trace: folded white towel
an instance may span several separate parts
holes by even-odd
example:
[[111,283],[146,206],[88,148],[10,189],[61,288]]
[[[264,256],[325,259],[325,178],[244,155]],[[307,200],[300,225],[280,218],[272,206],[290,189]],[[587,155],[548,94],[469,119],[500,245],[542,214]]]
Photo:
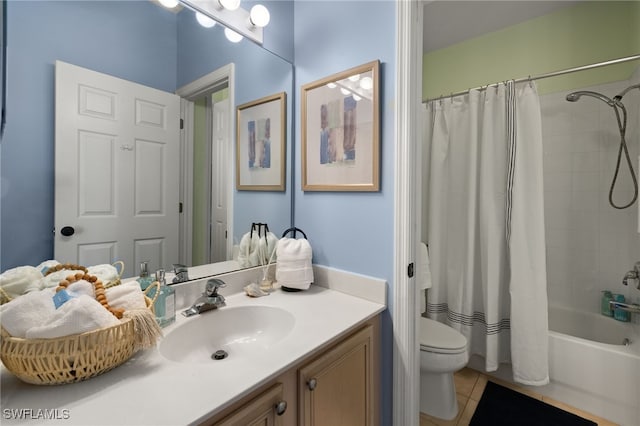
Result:
[[0,309],[1,314],[0,319],[2,326],[11,336],[25,338],[27,330],[46,323],[56,310],[52,298],[55,293],[54,289],[48,289],[41,291],[34,291],[19,297],[1,306]]
[[309,243],[306,239],[294,239],[285,237],[279,240],[276,249],[276,255],[278,259],[276,266],[276,279],[279,284],[285,287],[306,290],[314,280],[312,265],[312,249]]
[[31,266],[21,266],[7,270],[0,275],[0,286],[12,299],[29,292],[38,290],[40,289],[38,281],[43,277],[42,273],[36,268]]
[[119,324],[119,320],[98,302],[90,296],[82,295],[79,297],[70,299],[54,312],[49,318],[46,324],[30,328],[26,333],[26,338],[30,339],[41,338],[54,338],[87,332]]
[[121,308],[127,311],[135,309],[141,309],[146,308],[146,304],[143,293],[138,282],[136,281],[130,281],[132,282],[125,283],[106,289],[105,294],[109,305],[114,308]]

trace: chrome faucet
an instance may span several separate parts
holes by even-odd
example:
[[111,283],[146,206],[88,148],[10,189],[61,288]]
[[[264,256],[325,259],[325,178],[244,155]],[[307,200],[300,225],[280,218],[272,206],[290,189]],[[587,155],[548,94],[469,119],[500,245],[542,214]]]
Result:
[[226,287],[226,285],[222,280],[213,278],[207,281],[205,291],[202,296],[199,297],[190,308],[182,312],[182,315],[188,317],[214,309],[222,307],[226,305],[225,298],[217,293],[218,289]]
[[185,265],[179,264],[173,264],[173,265],[175,276],[172,281],[174,283],[184,282],[189,280],[188,273],[188,269]]
[[628,271],[623,278],[623,282],[622,280],[623,285],[628,285],[628,280],[633,279],[638,281],[637,283],[637,287],[640,291],[640,261],[636,262],[632,270]]

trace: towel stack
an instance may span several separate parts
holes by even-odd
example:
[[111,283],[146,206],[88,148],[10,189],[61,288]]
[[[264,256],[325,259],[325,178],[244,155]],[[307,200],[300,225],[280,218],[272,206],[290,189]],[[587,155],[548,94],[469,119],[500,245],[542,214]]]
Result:
[[[40,291],[33,291],[16,298],[0,307],[1,322],[3,327],[11,336],[30,339],[43,338],[54,338],[87,332],[119,324],[121,322],[95,299],[93,283],[83,280],[79,280],[70,284],[66,289],[69,299],[56,309],[53,298],[56,293],[53,288],[46,288]],[[121,308],[128,312],[133,312],[137,310],[146,310],[146,304],[144,296],[137,282],[132,282],[113,287],[106,290],[106,296],[112,308]]]

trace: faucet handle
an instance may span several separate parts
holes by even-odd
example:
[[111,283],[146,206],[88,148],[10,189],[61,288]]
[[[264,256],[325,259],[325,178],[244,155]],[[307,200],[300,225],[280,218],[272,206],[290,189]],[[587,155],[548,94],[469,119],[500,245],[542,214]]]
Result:
[[225,282],[219,279],[214,278],[209,280],[208,280],[206,284],[205,294],[210,297],[218,296],[217,292],[219,288],[223,288],[227,286]]

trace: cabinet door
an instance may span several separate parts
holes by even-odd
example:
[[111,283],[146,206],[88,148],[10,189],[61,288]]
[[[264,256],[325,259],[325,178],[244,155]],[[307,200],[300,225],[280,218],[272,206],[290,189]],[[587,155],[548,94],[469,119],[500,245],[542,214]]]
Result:
[[299,424],[321,426],[349,426],[372,425],[374,417],[373,396],[374,392],[373,357],[373,326],[368,326],[342,342],[299,370],[298,382],[299,396]]
[[217,426],[278,426],[282,425],[281,416],[286,409],[286,403],[283,399],[283,385],[278,383],[242,406],[241,408],[236,411],[215,424]]

